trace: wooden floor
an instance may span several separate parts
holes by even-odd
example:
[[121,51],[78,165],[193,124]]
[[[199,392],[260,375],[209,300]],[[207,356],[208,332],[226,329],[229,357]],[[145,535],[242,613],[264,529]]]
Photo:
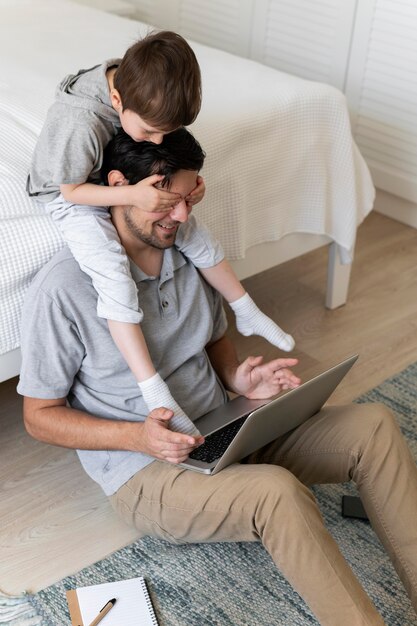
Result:
[[[320,249],[245,281],[248,290],[263,310],[294,335],[297,344],[295,354],[300,360],[297,370],[303,378],[307,378],[352,353],[359,352],[361,357],[331,399],[332,403],[349,401],[417,359],[417,231],[374,212],[359,228],[355,260],[352,271],[350,291],[347,305],[335,311],[326,310],[323,305],[325,293],[327,254],[326,249]],[[15,391],[17,379],[0,384],[0,589],[11,594],[26,590],[34,592],[95,561],[133,540],[136,533],[118,521],[100,490],[81,470],[74,452],[45,445],[32,440],[24,431],[21,418],[21,401]],[[277,353],[259,338],[240,338],[232,328],[231,335],[238,340],[238,349],[241,356],[262,353],[271,356]]]

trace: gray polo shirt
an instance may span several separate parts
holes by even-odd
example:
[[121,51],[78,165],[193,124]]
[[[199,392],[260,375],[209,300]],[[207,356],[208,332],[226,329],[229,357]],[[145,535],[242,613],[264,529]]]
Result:
[[[22,367],[17,390],[20,394],[36,398],[51,399],[67,397],[72,407],[103,418],[136,421],[144,421],[147,411],[134,377],[115,345],[109,333],[106,320],[96,317],[97,295],[88,276],[82,272],[68,249],[64,248],[38,273],[27,293],[21,323]],[[169,387],[174,397],[192,420],[225,401],[228,396],[210,364],[205,348],[208,343],[222,337],[227,326],[220,296],[203,280],[194,266],[174,247],[165,251],[160,278],[149,277],[132,263],[132,274],[140,290],[144,319],[141,324],[154,365]],[[103,489],[107,495],[112,494],[133,475],[155,459],[141,453],[120,451],[94,451],[76,450],[85,470]]]

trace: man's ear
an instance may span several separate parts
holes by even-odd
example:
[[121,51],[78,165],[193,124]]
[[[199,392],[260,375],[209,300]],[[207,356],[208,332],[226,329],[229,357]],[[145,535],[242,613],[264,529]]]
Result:
[[114,186],[127,185],[130,183],[129,182],[125,177],[121,171],[117,170],[111,170],[108,174],[107,179],[108,177],[108,182],[109,186]]
[[113,88],[112,88],[110,92],[110,96],[111,102],[112,107],[120,114],[123,110],[122,100],[120,94],[117,89]]

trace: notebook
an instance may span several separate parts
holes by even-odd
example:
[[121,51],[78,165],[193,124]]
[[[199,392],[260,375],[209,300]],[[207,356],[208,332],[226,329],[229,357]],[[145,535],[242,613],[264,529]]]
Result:
[[297,387],[271,400],[251,400],[240,396],[200,417],[194,423],[205,438],[205,443],[197,449],[180,465],[191,470],[208,474],[215,474],[231,464],[239,461],[251,453],[300,425],[319,411],[359,356],[353,355]]
[[95,619],[101,610],[111,599],[115,598],[116,602],[109,612],[105,615],[100,623],[104,626],[158,626],[158,624],[146,585],[145,579],[140,577],[130,579],[77,588],[66,592],[72,626],[89,626]]

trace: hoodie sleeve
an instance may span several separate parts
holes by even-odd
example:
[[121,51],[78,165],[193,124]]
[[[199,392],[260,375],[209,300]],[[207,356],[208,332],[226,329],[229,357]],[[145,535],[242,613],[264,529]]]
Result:
[[[84,110],[74,110],[69,116],[67,110],[64,123],[59,115],[55,115],[44,127],[45,137],[46,158],[48,165],[50,182],[54,185],[58,186],[62,184],[77,184],[86,182],[100,169],[102,162],[103,149],[109,139],[106,132],[101,128],[102,124],[95,114]],[[57,103],[56,108],[62,108]]]

